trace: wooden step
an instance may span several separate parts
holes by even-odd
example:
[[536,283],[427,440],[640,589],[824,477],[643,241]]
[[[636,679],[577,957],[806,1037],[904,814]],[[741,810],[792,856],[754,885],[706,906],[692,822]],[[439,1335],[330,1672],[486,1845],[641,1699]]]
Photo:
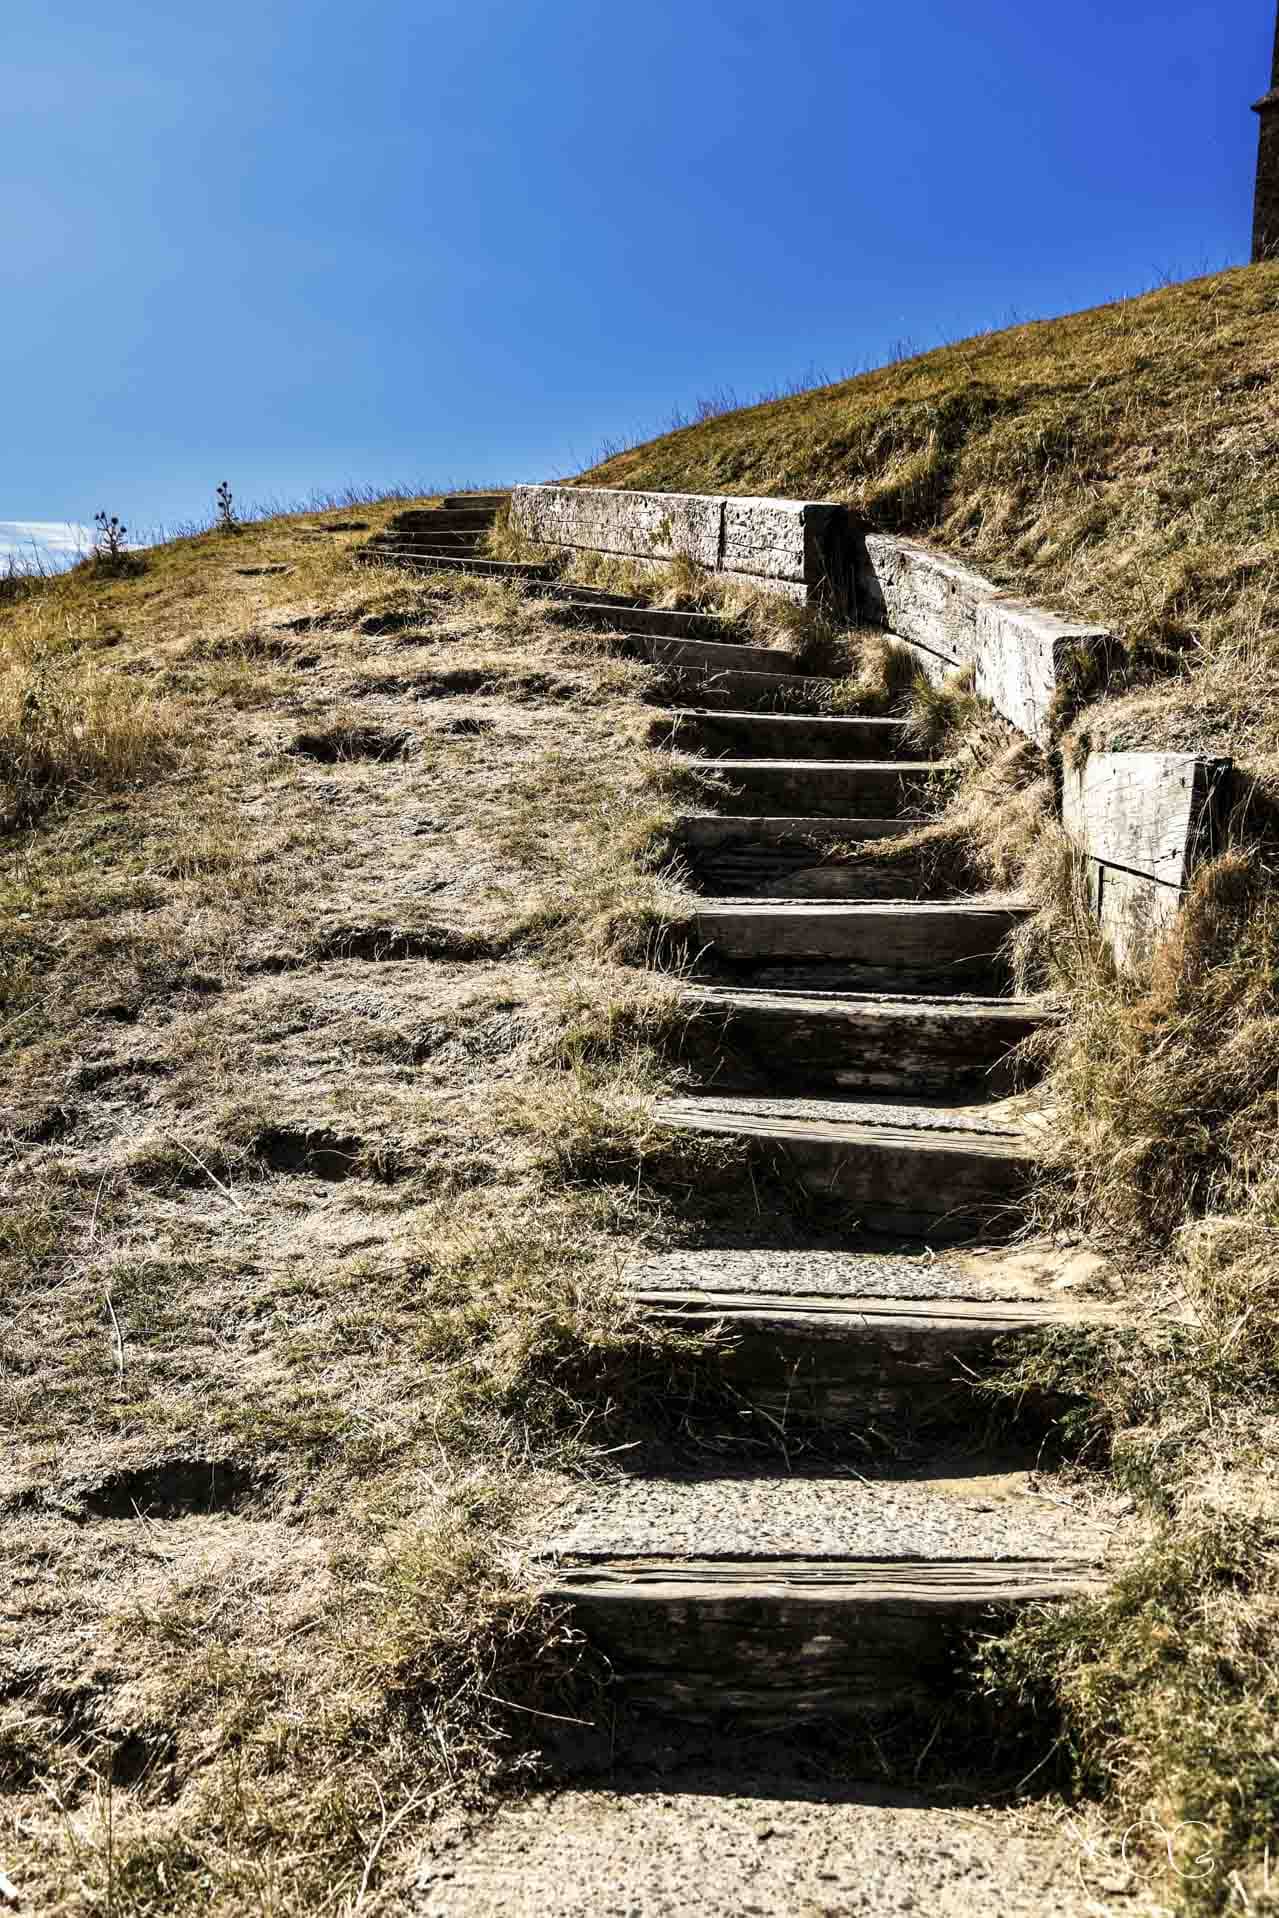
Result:
[[765,712],[828,714],[835,681],[803,675],[731,669],[711,670],[695,667],[670,667],[654,688],[654,697],[666,703]]
[[505,491],[493,492],[480,492],[446,496],[442,498],[440,505],[444,510],[487,509],[495,510],[507,504],[511,497],[510,489]]
[[396,515],[389,522],[387,530],[391,532],[426,533],[468,531],[481,533],[491,528],[497,518],[494,510],[473,509],[452,511],[436,509],[413,509]]
[[681,750],[736,759],[750,757],[831,761],[866,759],[881,762],[905,751],[906,727],[900,719],[812,716],[694,708],[680,708],[653,723],[652,743],[674,745]]
[[387,565],[421,573],[459,572],[487,578],[510,580],[539,580],[547,576],[548,568],[529,564],[499,561],[475,557],[420,557],[370,549],[366,547],[352,555],[357,563],[369,565]]
[[459,557],[482,550],[485,535],[481,533],[460,532],[455,534],[445,533],[389,533],[367,542],[369,549],[391,554],[401,554],[411,556],[431,556],[441,553]]
[[691,1016],[684,1054],[703,1082],[723,1091],[810,1087],[823,1093],[882,1090],[996,1095],[1014,1088],[1018,1077],[1009,1054],[1050,1020],[1050,1015],[1023,1001],[973,997],[889,997],[848,992],[812,993],[690,986],[681,999]]
[[[723,811],[738,816],[790,812],[807,818],[815,815],[889,817],[903,814],[939,771],[937,763],[928,761],[842,761],[803,759],[749,759],[739,757],[715,759],[712,766],[724,785]],[[690,758],[689,763],[705,769],[707,760]]]
[[766,1472],[635,1478],[582,1494],[548,1548],[543,1590],[552,1604],[564,1605],[593,1648],[608,1658],[620,1695],[633,1705],[695,1721],[727,1714],[744,1723],[788,1725],[798,1720],[845,1720],[937,1704],[951,1696],[967,1652],[963,1636],[1027,1605],[1059,1602],[1099,1588],[1106,1540],[1081,1513],[1035,1496],[1029,1473],[991,1473],[975,1460],[971,1479],[948,1475],[933,1481]]
[[699,640],[730,647],[734,658],[739,664],[744,662],[748,652],[764,652],[770,662],[779,656],[792,665],[792,656],[777,649],[747,647],[731,624],[712,614],[657,607],[586,603],[557,599],[552,603],[555,616],[561,621],[614,636],[642,640],[646,639]]
[[1031,911],[1022,900],[980,905],[971,901],[851,901],[726,899],[700,906],[693,919],[693,940],[700,951],[717,961],[751,965],[803,962],[833,963],[848,969],[848,983],[884,981],[910,993],[934,984],[949,992],[1001,992],[1008,984],[1007,940]]
[[[620,635],[614,637],[624,650],[658,667],[710,671],[742,668],[776,678],[780,686],[795,670],[794,656],[784,650],[723,641]],[[675,615],[685,620],[701,616]]]
[[[760,1291],[632,1289],[630,1295],[656,1323],[695,1333],[720,1327],[727,1335],[716,1371],[747,1405],[795,1421],[848,1428],[873,1415],[918,1428],[942,1422],[980,1424],[983,1409],[974,1398],[974,1384],[1000,1355],[1011,1356],[1017,1342],[1055,1331],[1120,1327],[1125,1319],[1116,1307],[1056,1300],[997,1302],[769,1293]],[[1041,1400],[1040,1416],[1048,1417],[1057,1406]]]
[[843,1100],[702,1093],[661,1101],[654,1110],[659,1122],[674,1129],[721,1134],[741,1139],[760,1153],[781,1155],[805,1189],[824,1200],[841,1204],[867,1230],[921,1235],[937,1242],[958,1242],[985,1233],[1014,1230],[1020,1219],[1019,1204],[1034,1162],[1029,1138],[994,1107],[901,1100],[893,1104],[851,1098]]
[[921,856],[875,859],[874,841],[895,838],[904,828],[898,819],[758,817],[708,814],[683,816],[677,823],[677,832],[694,883],[706,894],[740,898],[907,899],[950,890],[932,879]]

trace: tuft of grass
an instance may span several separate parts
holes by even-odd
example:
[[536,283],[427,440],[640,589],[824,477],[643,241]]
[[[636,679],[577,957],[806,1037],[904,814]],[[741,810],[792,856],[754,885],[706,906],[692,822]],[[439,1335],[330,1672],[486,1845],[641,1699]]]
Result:
[[86,790],[112,792],[139,786],[175,768],[181,754],[179,715],[169,703],[128,679],[108,663],[66,643],[51,642],[35,621],[18,618],[0,634],[0,824],[8,829],[29,820],[65,794]]

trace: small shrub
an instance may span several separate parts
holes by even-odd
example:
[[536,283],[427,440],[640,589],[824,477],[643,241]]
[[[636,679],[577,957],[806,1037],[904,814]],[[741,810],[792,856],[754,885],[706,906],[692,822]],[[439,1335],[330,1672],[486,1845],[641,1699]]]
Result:
[[218,513],[218,528],[222,533],[233,534],[239,533],[242,529],[240,521],[236,513],[232,491],[228,482],[224,480],[218,484],[215,495]]

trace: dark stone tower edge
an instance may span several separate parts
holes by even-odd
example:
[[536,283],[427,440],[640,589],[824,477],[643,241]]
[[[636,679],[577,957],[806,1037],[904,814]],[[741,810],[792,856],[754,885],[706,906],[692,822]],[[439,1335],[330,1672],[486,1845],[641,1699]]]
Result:
[[1277,16],[1270,91],[1253,107],[1260,119],[1260,133],[1253,233],[1252,259],[1254,263],[1279,258],[1279,18]]

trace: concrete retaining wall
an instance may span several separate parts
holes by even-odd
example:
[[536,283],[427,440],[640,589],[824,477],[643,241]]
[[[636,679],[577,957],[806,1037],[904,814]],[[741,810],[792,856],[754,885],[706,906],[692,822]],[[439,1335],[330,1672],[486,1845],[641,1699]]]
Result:
[[1085,857],[1091,902],[1121,965],[1129,965],[1143,957],[1176,916],[1196,866],[1222,849],[1232,769],[1230,761],[1186,753],[1133,753],[1091,754],[1082,768],[1066,770],[1063,782],[1063,823]]
[[[535,486],[514,490],[512,520],[527,536],[553,547],[594,551],[655,566],[685,555],[713,574],[783,595],[802,605],[823,603],[887,630],[909,647],[925,673],[936,681],[959,669],[972,668],[977,692],[1019,730],[1047,747],[1060,695],[1079,671],[1097,679],[1113,640],[1108,629],[1066,618],[1005,592],[956,559],[909,539],[854,530],[847,509],[821,502]],[[1064,777],[1063,818],[1087,861],[1092,902],[1122,964],[1140,957],[1176,914],[1196,864],[1219,848],[1230,763],[1191,754],[1098,754]]]
[[684,555],[709,572],[809,605],[828,595],[841,604],[847,601],[849,526],[847,509],[822,502],[633,492],[569,487],[525,486],[514,490],[511,506],[512,523],[528,537],[553,547],[598,552],[648,565],[661,565]]
[[853,560],[857,611],[867,623],[885,626],[910,647],[927,675],[937,681],[961,667],[973,667],[977,692],[1013,724],[1043,745],[1048,741],[1053,710],[1060,690],[1077,669],[1094,669],[1097,656],[1107,651],[1113,638],[1105,628],[1075,622],[1006,593],[958,561],[915,542],[888,535],[867,534],[855,540]]

